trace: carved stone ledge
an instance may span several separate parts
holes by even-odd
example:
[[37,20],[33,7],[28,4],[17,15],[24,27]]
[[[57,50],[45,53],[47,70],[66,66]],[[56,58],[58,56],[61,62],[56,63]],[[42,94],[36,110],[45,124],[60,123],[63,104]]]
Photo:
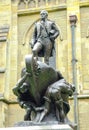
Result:
[[49,7],[47,6],[51,7],[55,5],[55,6],[59,5],[57,6],[64,4],[66,4],[66,0],[58,1],[60,0],[49,0],[51,1],[47,0],[19,0],[18,5],[18,10],[24,9],[28,9],[33,8],[31,9],[36,8],[38,8],[43,7],[41,8],[45,7]]
[[[23,15],[30,14],[34,13],[32,14],[37,13],[39,13],[41,9],[42,11],[43,8],[32,8],[34,9],[29,9],[25,10],[27,9],[18,10],[18,15]],[[55,5],[57,6],[52,6],[52,8],[49,7],[45,8],[43,9],[45,9],[50,12],[54,10],[54,11],[59,10],[60,7],[60,10],[66,10],[67,8],[67,6],[65,5]]]
[[7,68],[1,68],[0,66],[0,73],[5,73],[6,69]]
[[88,7],[89,5],[89,0],[80,0],[80,7]]
[[0,102],[3,102],[7,104],[18,104],[18,102],[16,101],[11,101],[5,98],[4,99],[4,94],[2,93],[0,93]]
[[2,26],[4,27],[0,27],[0,42],[3,42],[7,40],[7,36],[9,31],[9,26]]

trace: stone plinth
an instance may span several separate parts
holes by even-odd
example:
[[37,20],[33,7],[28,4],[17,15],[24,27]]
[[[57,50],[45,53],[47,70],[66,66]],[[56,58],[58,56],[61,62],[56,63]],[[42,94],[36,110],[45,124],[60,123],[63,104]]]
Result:
[[44,125],[40,126],[35,126],[21,127],[16,127],[4,128],[0,128],[0,130],[73,130],[70,126],[65,124],[66,125],[46,125],[42,126]]
[[57,122],[50,122],[46,123],[48,122],[37,123],[39,124],[27,121],[22,121],[24,122],[19,122],[16,124],[15,125],[15,126],[18,130],[18,126],[20,128],[24,128],[25,126],[25,129],[28,129],[31,130],[29,129],[34,130],[74,130],[67,124],[57,124]]
[[18,129],[22,129],[21,130],[23,129],[30,130],[74,130],[68,125],[44,125],[42,126],[29,126],[24,128],[23,126],[23,128],[21,127],[18,128],[17,126],[16,130]]

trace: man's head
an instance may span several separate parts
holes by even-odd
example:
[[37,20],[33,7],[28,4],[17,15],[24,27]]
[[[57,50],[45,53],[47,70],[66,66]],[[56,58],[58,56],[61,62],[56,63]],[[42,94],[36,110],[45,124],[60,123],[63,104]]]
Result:
[[28,91],[28,87],[29,87],[27,83],[23,83],[22,87],[21,85],[20,88],[20,92],[23,93],[27,92]]
[[44,19],[48,17],[48,12],[45,10],[41,10],[40,15],[41,15],[41,19]]

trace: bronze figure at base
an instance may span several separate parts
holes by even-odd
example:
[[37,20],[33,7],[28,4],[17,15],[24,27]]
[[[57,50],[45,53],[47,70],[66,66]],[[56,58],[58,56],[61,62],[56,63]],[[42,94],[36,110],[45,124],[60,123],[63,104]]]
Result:
[[14,94],[16,95],[20,106],[25,109],[26,109],[26,115],[24,116],[24,120],[30,120],[35,122],[52,121],[56,121],[64,123],[67,121],[67,113],[69,112],[70,108],[68,101],[69,96],[72,96],[73,92],[74,92],[75,88],[74,86],[66,81],[60,72],[57,71],[48,65],[42,62],[36,60],[33,56],[34,55],[27,55],[25,58],[25,62],[26,66],[22,69],[21,78],[13,89]]

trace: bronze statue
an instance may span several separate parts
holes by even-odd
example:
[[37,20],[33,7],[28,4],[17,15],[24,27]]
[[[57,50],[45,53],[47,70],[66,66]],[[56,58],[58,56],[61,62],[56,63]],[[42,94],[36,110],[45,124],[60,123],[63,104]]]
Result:
[[42,115],[40,119],[41,122],[42,118],[44,118],[45,115],[50,112],[51,104],[52,103],[54,104],[56,113],[57,120],[60,122],[65,122],[66,120],[65,121],[68,111],[69,113],[70,107],[68,101],[69,96],[73,96],[72,95],[75,90],[75,89],[74,85],[72,85],[65,81],[67,80],[63,79],[60,79],[59,77],[59,80],[50,85],[49,86],[47,89],[47,90],[44,97],[45,101],[45,106],[44,104],[45,108],[43,112],[42,111]]
[[54,47],[55,41],[55,40],[58,36],[59,35],[59,31],[56,25],[53,21],[47,19],[48,17],[48,12],[46,10],[42,10],[40,14],[41,18],[41,20],[36,23],[35,22],[35,27],[32,40],[31,43],[32,50],[35,57],[38,59],[38,56],[43,56],[44,58],[45,63],[49,64],[49,57],[52,56],[52,52]]
[[[70,109],[68,101],[69,96],[72,96],[73,93],[75,88],[74,86],[66,82],[66,81],[59,71],[57,71],[48,65],[40,61],[37,61],[33,55],[27,55],[25,58],[25,64],[26,64],[25,68],[22,69],[21,78],[13,89],[14,94],[17,96],[18,100],[19,103],[22,108],[26,109],[26,115],[24,116],[24,120],[30,120],[36,122],[40,122],[49,120],[49,122],[52,118],[51,115],[54,114],[56,118],[55,119],[56,121],[61,122],[65,122],[65,120]],[[36,113],[35,114],[35,115],[32,119],[32,112]]]

